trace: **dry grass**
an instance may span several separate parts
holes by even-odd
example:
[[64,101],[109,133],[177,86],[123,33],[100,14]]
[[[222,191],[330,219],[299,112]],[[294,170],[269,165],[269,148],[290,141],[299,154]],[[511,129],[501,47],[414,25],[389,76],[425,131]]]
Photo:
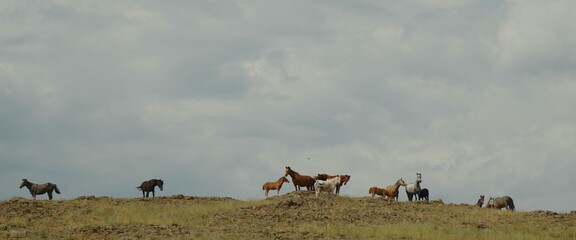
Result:
[[245,201],[223,198],[173,196],[151,199],[123,199],[84,197],[72,200],[56,201],[39,200],[35,201],[19,198],[0,202],[0,238],[53,239],[188,239],[292,239],[296,238],[313,239],[576,239],[576,212],[561,214],[543,211],[523,212],[511,212],[486,209],[476,209],[469,205],[444,204],[440,202],[408,202],[390,203],[386,201],[364,197],[341,197],[325,195],[315,199],[312,194],[303,192],[293,193],[264,200]]

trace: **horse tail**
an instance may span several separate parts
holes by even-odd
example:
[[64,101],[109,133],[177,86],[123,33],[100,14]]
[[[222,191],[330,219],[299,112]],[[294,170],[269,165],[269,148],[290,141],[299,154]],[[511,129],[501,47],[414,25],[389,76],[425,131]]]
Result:
[[54,188],[56,193],[58,194],[62,194],[61,193],[57,187],[56,183],[55,185],[54,183]]
[[510,196],[509,198],[509,206],[511,210],[515,210],[515,206],[514,205],[513,200]]

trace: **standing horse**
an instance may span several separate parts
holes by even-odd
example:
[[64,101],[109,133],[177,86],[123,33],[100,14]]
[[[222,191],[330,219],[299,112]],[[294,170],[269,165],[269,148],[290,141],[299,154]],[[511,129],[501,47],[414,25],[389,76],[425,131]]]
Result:
[[394,200],[398,201],[399,190],[400,186],[406,186],[406,184],[402,178],[398,179],[395,184],[387,187],[386,189],[387,191],[386,195],[388,198],[388,199],[393,201]]
[[427,188],[423,188],[418,195],[418,200],[424,200],[429,201],[429,190]]
[[145,181],[138,187],[137,188],[141,190],[143,195],[143,197],[149,197],[149,193],[152,192],[153,197],[155,197],[155,190],[154,190],[157,185],[162,192],[163,190],[163,181],[159,179],[150,179],[152,180]]
[[388,191],[387,190],[383,188],[379,188],[375,186],[369,189],[369,194],[371,194],[374,199],[375,195],[380,195],[382,197],[386,196],[384,195],[389,195]]
[[480,196],[477,202],[474,207],[477,208],[482,208],[482,206],[484,203],[484,197],[485,197],[484,195],[480,195]]
[[308,191],[313,191],[314,189],[315,179],[310,176],[305,175],[301,175],[297,172],[293,170],[288,166],[286,166],[285,169],[285,177],[289,175],[290,175],[292,179],[292,184],[293,182],[296,191],[300,190],[300,187],[306,187]]
[[45,193],[47,193],[50,201],[51,199],[52,201],[53,197],[52,193],[54,190],[57,194],[61,193],[57,187],[57,185],[51,183],[37,184],[30,182],[26,179],[22,179],[22,183],[20,184],[20,188],[26,186],[31,194],[34,200],[36,199],[36,195],[41,195]]
[[515,209],[515,207],[512,198],[508,196],[504,196],[502,197],[490,198],[488,202],[486,207],[489,208],[495,208],[501,210],[499,209],[505,208],[508,210],[514,211]]
[[420,184],[422,181],[421,177],[421,173],[417,173],[416,175],[417,175],[416,183],[408,184],[410,185],[405,186],[405,188],[409,201],[412,201],[414,195],[416,195],[416,199],[418,199],[418,195],[420,192],[421,191]]
[[329,193],[334,193],[335,187],[341,183],[341,178],[338,176],[335,177],[327,180],[316,180],[314,185],[315,191],[315,196],[318,197],[318,196],[321,191]]
[[289,183],[291,182],[284,176],[283,176],[280,178],[275,182],[267,182],[263,184],[262,189],[263,190],[265,190],[265,198],[268,198],[268,194],[269,190],[277,190],[277,196],[284,182]]
[[[336,195],[339,195],[340,191],[340,189],[342,186],[347,184],[351,177],[350,175],[339,175],[341,178],[341,183],[336,186]],[[337,176],[334,176],[326,174],[318,174],[316,178],[318,180],[327,180],[335,177]]]

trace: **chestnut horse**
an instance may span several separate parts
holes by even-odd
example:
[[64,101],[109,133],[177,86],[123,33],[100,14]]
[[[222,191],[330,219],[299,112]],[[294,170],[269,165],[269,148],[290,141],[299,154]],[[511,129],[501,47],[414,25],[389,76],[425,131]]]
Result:
[[389,199],[390,200],[394,200],[398,201],[399,190],[400,186],[406,186],[406,184],[402,178],[398,179],[395,184],[387,187],[386,189],[388,193],[386,195]]
[[478,208],[482,208],[482,206],[484,203],[484,197],[485,197],[484,195],[480,195],[480,196],[477,202],[474,207]]
[[267,182],[263,184],[262,189],[263,190],[265,190],[265,198],[268,198],[268,194],[269,190],[277,190],[277,196],[284,182],[289,183],[291,182],[284,176],[282,176],[275,182]]
[[[336,195],[339,195],[340,189],[342,186],[347,184],[351,177],[350,175],[339,175],[341,179],[341,183],[336,186]],[[326,174],[318,174],[317,177],[317,179],[322,180],[327,180],[335,177],[337,176],[334,176]]]
[[153,197],[155,197],[155,188],[157,185],[162,192],[163,188],[163,181],[159,179],[150,179],[152,180],[145,181],[138,187],[137,188],[141,190],[143,195],[143,197],[149,197],[149,193],[152,192]]
[[285,169],[285,173],[284,177],[290,175],[292,179],[292,184],[293,182],[296,191],[300,190],[300,187],[306,187],[308,191],[312,191],[314,190],[315,178],[305,175],[301,175],[297,172],[293,170],[288,166],[286,166]]
[[369,194],[371,194],[374,199],[375,195],[380,195],[382,197],[386,196],[384,195],[389,195],[388,191],[387,190],[383,188],[379,188],[375,186],[369,189]]
[[52,201],[53,197],[52,193],[54,190],[57,194],[61,193],[57,187],[57,185],[52,183],[36,184],[30,182],[26,179],[22,179],[22,183],[20,184],[20,188],[26,186],[31,194],[34,200],[36,199],[36,195],[41,195],[45,193],[47,193],[50,201],[51,199]]

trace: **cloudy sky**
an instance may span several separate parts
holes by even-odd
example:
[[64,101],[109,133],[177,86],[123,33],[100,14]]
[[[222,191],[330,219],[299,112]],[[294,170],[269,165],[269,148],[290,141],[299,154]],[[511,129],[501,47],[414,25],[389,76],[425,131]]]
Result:
[[[143,180],[162,178],[166,188],[157,195],[227,196],[240,199],[262,199],[261,183],[278,179],[287,165],[303,174],[349,174],[353,177],[341,193],[351,196],[368,196],[368,187],[392,185],[399,177],[413,183],[417,172],[422,172],[422,186],[430,189],[431,198],[450,203],[475,203],[479,195],[512,195],[518,210],[576,211],[576,173],[576,25],[571,20],[576,13],[576,2],[525,0],[285,1],[0,1],[0,180],[3,184],[0,199],[31,195],[18,187],[23,177],[37,183],[56,182],[63,193],[55,199],[70,199],[86,195],[121,197],[140,197],[137,187]],[[291,184],[284,186],[281,193],[295,190]],[[408,200],[403,190],[399,200]]]

